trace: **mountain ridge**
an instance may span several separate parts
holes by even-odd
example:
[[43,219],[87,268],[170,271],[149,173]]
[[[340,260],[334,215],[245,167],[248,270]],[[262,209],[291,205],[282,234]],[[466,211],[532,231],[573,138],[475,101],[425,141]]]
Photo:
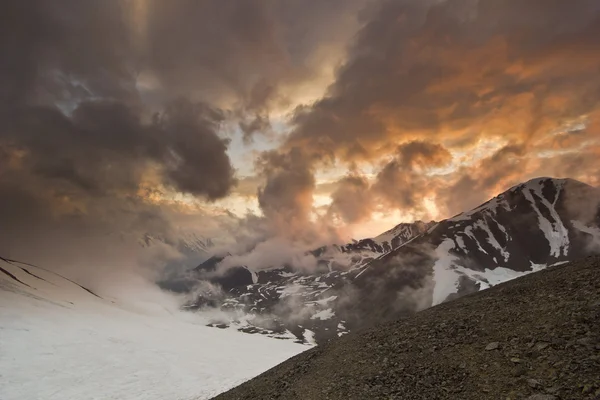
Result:
[[[583,183],[568,179],[536,178],[515,186],[469,211],[424,227],[397,247],[366,262],[342,271],[333,270],[307,275],[285,269],[256,272],[256,280],[244,286],[230,287],[209,303],[229,313],[219,322],[226,325],[241,323],[240,330],[271,334],[275,332],[307,342],[323,343],[329,339],[373,324],[407,315],[439,303],[557,264],[599,252],[594,246],[600,242],[600,196],[597,189]],[[195,303],[198,308],[207,305],[206,301]]]

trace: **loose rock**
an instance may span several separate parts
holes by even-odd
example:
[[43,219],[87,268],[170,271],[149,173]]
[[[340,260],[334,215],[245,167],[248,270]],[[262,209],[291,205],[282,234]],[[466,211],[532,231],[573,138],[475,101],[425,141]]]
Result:
[[489,351],[498,349],[500,346],[499,342],[490,342],[485,348],[486,351]]

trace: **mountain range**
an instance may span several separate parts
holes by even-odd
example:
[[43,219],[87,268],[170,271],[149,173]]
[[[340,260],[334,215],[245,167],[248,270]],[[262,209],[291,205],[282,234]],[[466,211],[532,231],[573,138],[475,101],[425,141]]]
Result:
[[396,319],[461,296],[491,287],[508,280],[555,265],[600,252],[600,190],[572,179],[537,178],[513,187],[476,208],[439,222],[404,223],[376,237],[338,246],[326,246],[311,252],[318,260],[319,269],[309,273],[295,270],[289,266],[257,271],[242,266],[219,271],[220,256],[211,258],[193,270],[197,281],[207,281],[216,286],[202,292],[186,307],[193,310],[210,307],[221,311],[212,325],[220,328],[235,327],[241,331],[318,344],[351,331],[364,329],[376,323]]

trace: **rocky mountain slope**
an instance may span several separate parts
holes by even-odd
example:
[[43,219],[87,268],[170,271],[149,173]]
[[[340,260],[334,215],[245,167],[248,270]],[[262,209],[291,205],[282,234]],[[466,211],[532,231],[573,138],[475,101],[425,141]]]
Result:
[[[337,252],[330,260],[324,259],[322,271],[307,275],[286,267],[279,269],[255,272],[240,267],[210,279],[224,288],[224,292],[211,292],[200,297],[189,308],[216,307],[225,312],[215,324],[219,326],[235,325],[241,330],[296,338],[300,341],[322,343],[329,339],[372,324],[400,317],[466,294],[471,293],[546,267],[600,252],[600,195],[597,189],[573,180],[539,178],[514,187],[473,210],[435,224],[402,225],[376,238],[336,248]],[[340,255],[357,261],[348,268],[336,268],[333,260]],[[214,259],[199,269],[215,269],[219,259]],[[322,257],[332,253],[325,252],[317,254]]]
[[600,256],[590,258],[550,268],[429,309],[407,318],[332,340],[286,361],[256,378],[216,398],[220,400],[265,399],[400,399],[406,400],[465,399],[526,399],[531,400],[600,399],[600,271]]

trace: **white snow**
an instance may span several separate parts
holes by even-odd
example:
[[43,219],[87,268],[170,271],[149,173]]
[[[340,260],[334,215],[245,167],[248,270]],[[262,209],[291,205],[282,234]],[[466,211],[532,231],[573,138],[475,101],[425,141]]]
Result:
[[471,238],[477,245],[479,250],[484,253],[487,254],[488,254],[486,250],[482,248],[479,242],[473,232],[473,226],[467,226],[464,230],[465,235]]
[[457,244],[461,249],[465,250],[466,248],[463,238],[459,236],[456,236],[455,239]]
[[[530,181],[523,190],[523,194],[531,204],[538,216],[539,226],[549,243],[551,250],[550,255],[557,257],[562,254],[567,255],[569,247],[568,231],[564,225],[559,215],[552,204],[549,203],[543,196],[542,189],[539,181]],[[555,222],[553,225],[541,212],[537,206],[533,197],[532,193],[537,194],[541,202],[546,206]]]
[[347,328],[344,325],[345,321],[340,321],[337,326],[338,333],[337,334],[339,338],[345,334],[348,334]]
[[436,305],[442,303],[450,294],[457,293],[458,289],[458,280],[460,276],[457,272],[452,269],[453,263],[458,258],[449,253],[449,251],[454,248],[454,240],[446,238],[436,249],[435,253],[438,259],[435,263],[433,269],[433,279],[435,283],[433,293],[433,301],[432,305]]
[[331,308],[320,311],[311,316],[311,319],[327,320],[330,319],[335,316],[335,314]]
[[511,239],[510,235],[508,233],[505,227],[496,220],[492,215],[488,215],[496,224],[496,225],[503,233],[505,237],[506,241],[510,241]]
[[382,245],[387,242],[391,246],[392,241],[395,237],[403,234],[403,236],[412,236],[412,226],[408,225],[401,224],[371,239],[376,243]]
[[497,267],[493,269],[485,269],[483,273],[478,274],[485,279],[489,285],[493,286],[537,271],[546,268],[546,265],[532,264],[532,270],[528,271],[520,272],[522,271],[516,271],[502,267]]
[[254,270],[247,268],[250,273],[252,278],[253,284],[257,284],[258,282],[258,276],[256,272]]
[[436,248],[435,252],[438,259],[434,265],[434,271],[433,276],[434,284],[432,305],[436,305],[441,303],[450,295],[458,292],[459,280],[461,276],[465,276],[469,278],[480,285],[480,291],[495,285],[538,271],[548,266],[531,263],[531,270],[527,271],[516,271],[501,267],[496,267],[492,269],[486,268],[483,272],[470,269],[457,264],[458,258],[450,253],[451,249],[455,248],[455,242],[451,239],[447,238]]
[[1,400],[34,400],[127,399],[138,400],[179,399],[208,399],[257,375],[307,348],[290,340],[274,340],[263,336],[246,334],[227,329],[209,328],[199,315],[168,310],[156,304],[132,303],[101,299],[93,296],[74,284],[48,272],[31,267],[26,268],[43,279],[36,278],[12,265],[1,263],[2,267],[30,286],[23,286],[0,271],[0,396]]
[[458,265],[454,266],[454,269],[457,273],[457,278],[456,285],[458,285],[458,277],[463,276],[468,277],[480,286],[480,290],[484,290],[496,285],[540,270],[546,268],[546,265],[532,263],[531,266],[532,269],[528,271],[516,271],[502,267],[497,267],[493,269],[486,268],[483,272],[479,271],[475,271]]
[[304,333],[304,337],[307,343],[308,343],[312,345],[317,345],[315,338],[315,333],[312,331],[308,329],[305,329]]
[[286,286],[281,290],[279,290],[280,296],[281,298],[296,294],[304,290],[304,287],[300,285],[296,284],[292,284],[287,286]]
[[493,233],[489,227],[488,223],[484,219],[483,221],[479,220],[475,225],[486,232],[488,236],[487,241],[503,255],[505,263],[509,259],[510,255],[499,243]]

